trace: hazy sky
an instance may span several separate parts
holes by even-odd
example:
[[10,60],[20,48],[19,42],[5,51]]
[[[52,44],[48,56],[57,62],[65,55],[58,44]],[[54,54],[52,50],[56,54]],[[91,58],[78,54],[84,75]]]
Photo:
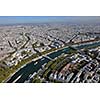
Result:
[[7,24],[22,23],[35,23],[39,22],[37,23],[45,22],[43,23],[48,22],[66,22],[71,23],[69,22],[74,23],[100,23],[100,17],[98,16],[86,16],[88,17],[84,16],[0,16],[0,24]]

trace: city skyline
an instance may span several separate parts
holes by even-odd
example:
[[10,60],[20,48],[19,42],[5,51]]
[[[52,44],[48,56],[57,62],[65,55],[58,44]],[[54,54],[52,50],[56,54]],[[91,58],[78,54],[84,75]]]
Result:
[[[3,83],[100,83],[100,24],[92,24],[88,22],[94,22],[98,21],[99,23],[99,17],[70,17],[72,16],[66,17],[58,16],[57,18],[56,16],[50,17],[45,16],[43,17],[35,17],[30,16],[28,17],[22,16],[16,17],[10,16],[8,17],[2,17],[2,22],[5,21],[6,23],[11,21],[12,22],[21,22],[19,21],[32,22],[36,21],[39,22],[45,21],[54,22],[54,23],[53,24],[49,23],[27,24],[12,24],[0,25],[0,82]],[[84,23],[76,24],[78,23],[72,24],[67,24],[68,21],[75,22],[86,22],[86,20],[88,24],[82,24]],[[55,23],[55,22],[59,22],[57,21],[65,21],[62,23]]]

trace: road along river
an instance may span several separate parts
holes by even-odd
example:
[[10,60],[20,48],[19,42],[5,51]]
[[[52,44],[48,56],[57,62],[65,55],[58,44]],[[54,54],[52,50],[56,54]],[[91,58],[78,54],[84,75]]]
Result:
[[[17,83],[23,83],[28,79],[30,74],[34,74],[33,73],[38,71],[42,66],[42,65],[47,63],[51,60],[43,56],[42,57],[38,59],[35,61],[33,61],[27,64],[19,70],[5,82],[10,83],[14,83],[12,82]],[[47,55],[49,58],[54,59],[59,56],[63,53],[66,53],[64,54],[69,53],[67,52],[71,49],[69,47],[65,47],[57,51],[55,51]],[[84,44],[80,45],[82,44],[76,46],[72,45],[79,50],[84,48],[89,47],[87,48],[94,46],[94,47],[97,46],[95,47],[100,46],[100,41],[98,42]]]

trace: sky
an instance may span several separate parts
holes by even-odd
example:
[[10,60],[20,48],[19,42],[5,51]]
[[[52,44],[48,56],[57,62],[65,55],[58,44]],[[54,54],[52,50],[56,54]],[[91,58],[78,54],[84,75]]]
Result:
[[53,22],[59,22],[74,23],[100,23],[100,16],[0,16],[0,24],[9,24],[24,23],[38,23]]

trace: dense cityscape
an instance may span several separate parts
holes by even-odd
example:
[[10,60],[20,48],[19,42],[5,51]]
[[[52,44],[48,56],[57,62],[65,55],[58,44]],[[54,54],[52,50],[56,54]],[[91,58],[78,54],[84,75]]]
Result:
[[100,24],[77,24],[57,23],[40,23],[36,24],[28,24],[6,25],[1,25],[0,28],[0,82],[9,83],[96,83],[100,82]]

